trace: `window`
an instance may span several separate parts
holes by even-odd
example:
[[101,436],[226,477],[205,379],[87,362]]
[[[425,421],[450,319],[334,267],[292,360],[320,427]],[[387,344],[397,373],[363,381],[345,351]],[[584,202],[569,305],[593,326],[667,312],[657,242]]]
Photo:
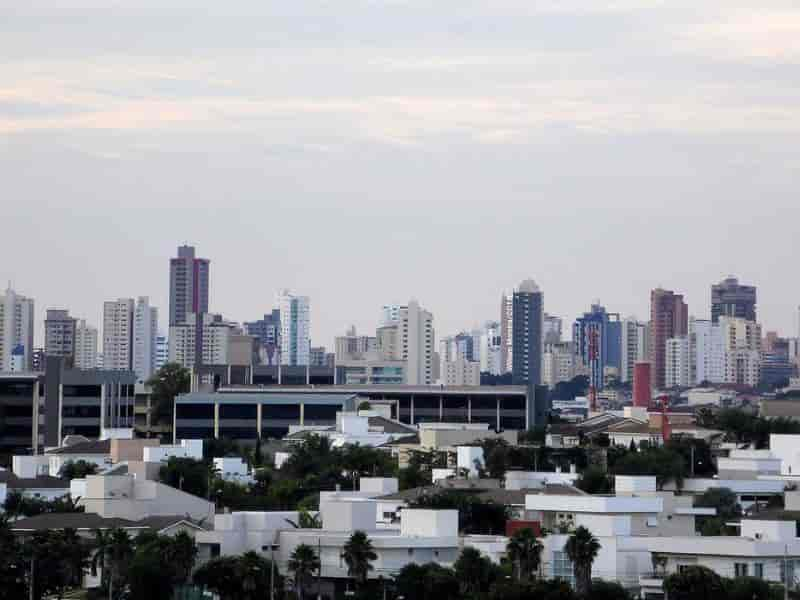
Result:
[[748,563],[734,563],[734,571],[735,577],[748,577]]
[[787,581],[789,586],[794,587],[796,582],[795,575],[795,561],[789,560],[779,560],[780,574],[780,581],[786,585]]
[[764,564],[762,563],[754,563],[754,577],[761,579],[763,579],[764,575]]

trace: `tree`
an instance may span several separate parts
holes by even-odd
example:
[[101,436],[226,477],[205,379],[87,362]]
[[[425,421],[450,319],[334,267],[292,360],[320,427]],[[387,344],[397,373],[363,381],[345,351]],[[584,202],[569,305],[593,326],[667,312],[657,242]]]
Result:
[[300,600],[304,599],[304,591],[308,585],[314,572],[321,568],[320,561],[313,547],[306,544],[299,544],[292,553],[288,562],[287,567],[294,575],[295,592]]
[[631,600],[631,595],[623,586],[616,582],[600,580],[592,580],[589,595],[590,600]]
[[586,527],[580,525],[568,539],[564,547],[564,550],[572,563],[576,582],[576,591],[579,596],[585,596],[589,593],[591,584],[591,572],[593,563],[599,552],[601,546],[599,542]]
[[470,547],[465,547],[454,564],[454,568],[456,577],[460,583],[460,587],[462,594],[469,596],[478,594],[487,591],[493,580],[495,573],[493,566],[490,560],[482,555],[476,548]]
[[69,461],[64,464],[59,472],[59,477],[67,480],[78,479],[82,479],[89,475],[94,475],[97,471],[97,465],[94,463],[88,462],[84,460],[79,460],[77,461]]
[[343,548],[343,557],[348,569],[348,576],[353,578],[358,586],[365,583],[368,575],[374,568],[371,563],[377,559],[377,555],[374,551],[372,543],[365,532],[361,531],[355,531]]
[[526,581],[534,577],[539,569],[543,547],[542,543],[537,538],[533,530],[529,528],[523,528],[513,534],[507,545],[507,556],[513,567],[519,581]]
[[[273,573],[273,566],[271,561],[251,551],[239,556],[227,556],[210,560],[197,569],[193,577],[194,582],[204,587],[220,596],[220,600],[254,600],[268,597]],[[275,572],[274,589],[279,590],[283,587],[279,577]]]
[[241,582],[241,593],[240,597],[246,600],[254,600],[264,598],[268,595],[270,587],[270,581],[273,574],[273,566],[271,562],[254,551],[248,551],[239,558],[238,569],[238,576]]
[[208,498],[210,480],[212,479],[212,473],[207,463],[187,457],[173,457],[169,458],[166,464],[161,466],[159,472],[159,478],[161,482],[199,497]]
[[108,599],[112,600],[119,595],[128,574],[128,568],[134,555],[134,543],[126,531],[118,528],[107,530],[95,530],[95,543],[96,551],[92,559],[91,566],[92,575],[96,576],[98,564],[102,569],[102,580],[108,591]]
[[506,522],[508,518],[508,510],[504,505],[478,499],[472,491],[442,490],[434,493],[423,494],[408,505],[413,508],[444,509],[451,509],[458,510],[459,524],[459,530],[465,534],[482,534],[499,535],[504,533]]
[[302,510],[298,512],[298,518],[297,523],[287,518],[286,522],[296,529],[318,529],[322,527],[321,518],[319,514],[312,514],[308,511]]
[[175,570],[166,557],[168,542],[157,541],[142,545],[138,547],[131,561],[129,569],[130,585],[130,600],[171,600],[174,592],[174,584]]
[[670,600],[705,600],[724,597],[725,592],[723,580],[719,575],[710,569],[700,566],[689,566],[684,568],[679,572],[666,577],[663,582],[663,588]]
[[62,546],[62,555],[67,582],[70,587],[81,587],[84,573],[89,570],[90,564],[89,558],[91,553],[89,546],[78,534],[76,530],[72,528],[67,528],[59,533],[60,539]]
[[736,494],[727,488],[711,488],[695,499],[694,505],[697,507],[716,508],[716,517],[698,517],[697,524],[703,536],[709,536],[730,534],[725,523],[741,518],[742,512]]
[[365,400],[359,403],[358,407],[358,411],[366,411],[371,410],[372,407],[369,401]]
[[457,600],[461,598],[459,582],[453,570],[434,563],[422,565],[412,563],[405,566],[395,578],[395,584],[397,592],[397,597],[403,596],[409,600]]
[[0,514],[0,600],[14,600],[25,597],[25,579],[24,574],[25,566],[22,560],[22,550],[19,542],[11,531],[7,516]]
[[196,561],[198,553],[198,549],[194,538],[183,530],[172,538],[167,549],[167,559],[173,568],[173,579],[176,584],[183,584],[187,583],[190,577]]
[[614,473],[618,475],[640,475],[655,476],[659,490],[668,482],[672,481],[680,488],[688,471],[687,466],[681,454],[673,450],[657,447],[650,447],[638,451],[630,451],[620,458],[616,459],[614,463]]
[[260,435],[256,441],[253,456],[253,467],[263,467],[264,459],[262,451],[262,441]]
[[607,494],[611,492],[612,486],[612,482],[606,470],[596,466],[592,466],[585,469],[576,483],[576,487],[590,494]]
[[226,556],[210,560],[198,568],[193,577],[194,582],[204,587],[220,596],[220,600],[237,600],[238,595],[241,591],[241,583],[239,579],[238,565],[239,557]]
[[166,363],[146,383],[151,389],[151,418],[154,422],[171,426],[173,422],[174,408],[174,400],[180,394],[190,392],[191,376],[190,371],[177,363]]
[[754,577],[740,577],[732,579],[723,579],[726,600],[781,600],[784,596],[783,591],[783,587],[779,585],[771,584],[766,580]]

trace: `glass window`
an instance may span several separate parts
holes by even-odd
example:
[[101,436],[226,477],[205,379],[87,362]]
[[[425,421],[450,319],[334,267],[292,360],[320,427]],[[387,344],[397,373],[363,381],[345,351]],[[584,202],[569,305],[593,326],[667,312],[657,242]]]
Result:
[[572,585],[574,585],[574,571],[573,566],[566,553],[562,551],[555,551],[553,554],[553,577],[559,579],[569,582]]
[[734,563],[734,571],[735,577],[748,577],[748,563]]
[[761,579],[763,579],[764,575],[764,564],[762,563],[754,563],[754,577]]

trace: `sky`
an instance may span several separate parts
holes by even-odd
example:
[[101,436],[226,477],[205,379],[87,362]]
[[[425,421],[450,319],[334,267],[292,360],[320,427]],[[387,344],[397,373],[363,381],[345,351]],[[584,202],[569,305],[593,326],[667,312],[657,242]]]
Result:
[[499,318],[500,294],[530,276],[544,289],[546,311],[570,321],[598,298],[612,311],[648,318],[650,289],[660,286],[684,293],[692,315],[709,318],[710,286],[731,273],[758,287],[759,318],[766,328],[797,336],[800,298],[800,200],[798,196],[800,110],[800,3],[780,0],[377,0],[212,2],[204,0],[0,0],[0,281],[35,299],[42,319],[46,308],[63,307],[99,326],[103,300],[148,295],[161,310],[162,329],[168,314],[168,258],[186,241],[211,261],[211,309],[234,321],[253,320],[271,309],[276,291],[285,287],[312,298],[312,343],[328,345],[352,323],[365,333],[375,329],[381,305],[416,299],[433,313],[438,337]]

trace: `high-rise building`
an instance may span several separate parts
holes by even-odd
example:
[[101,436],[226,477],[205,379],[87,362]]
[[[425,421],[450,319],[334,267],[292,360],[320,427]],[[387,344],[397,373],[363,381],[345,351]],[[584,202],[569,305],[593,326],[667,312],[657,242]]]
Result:
[[529,279],[522,282],[512,297],[513,308],[512,317],[513,332],[512,341],[512,380],[514,384],[537,386],[541,384],[541,377],[543,346],[543,310],[544,304],[543,293],[533,280]]
[[76,369],[83,370],[93,370],[97,368],[98,343],[98,332],[96,328],[87,324],[85,320],[80,320],[77,324],[75,330],[75,344],[74,365]]
[[372,336],[358,336],[355,326],[351,326],[344,336],[337,336],[335,339],[335,352],[336,362],[345,361],[360,360],[366,358],[369,354],[377,355],[377,338]]
[[400,322],[392,324],[378,327],[376,331],[376,337],[377,351],[380,358],[387,361],[403,360],[403,354],[400,339]]
[[104,303],[103,333],[103,369],[108,370],[131,370],[133,365],[133,346],[134,312],[135,304],[133,298],[121,298],[115,301],[108,301]]
[[[22,364],[25,370],[32,370],[32,361],[34,330],[34,300],[18,294],[9,287],[0,298],[0,371],[11,371],[13,361],[17,365]],[[22,355],[19,354],[18,346],[22,346]]]
[[665,386],[666,364],[666,341],[670,338],[688,335],[688,307],[681,295],[676,294],[672,291],[659,288],[651,291],[650,350],[650,359],[652,370],[652,383],[657,389],[661,389]]
[[502,367],[502,373],[508,373],[512,372],[513,366],[513,293],[508,293],[504,292],[501,298],[500,321],[500,334],[501,338],[500,355],[500,359]]
[[560,342],[553,344],[545,344],[545,348],[543,357],[542,384],[551,388],[555,387],[558,383],[571,380],[576,374],[576,356],[574,351],[572,342]]
[[711,290],[711,315],[713,323],[717,323],[722,316],[742,318],[749,321],[756,321],[756,286],[741,285],[736,277],[730,276],[718,284],[712,285]]
[[633,387],[633,406],[641,408],[649,408],[651,403],[652,395],[651,362],[647,361],[641,361],[634,364]]
[[333,356],[327,352],[326,346],[310,347],[310,356],[309,365],[313,367],[333,367],[333,359],[329,360],[329,356]]
[[280,324],[281,328],[280,343],[280,364],[285,365],[309,365],[310,359],[310,300],[308,296],[299,296],[294,294],[289,290],[283,290],[277,294],[276,300],[280,313]]
[[480,367],[479,363],[459,358],[450,362],[441,361],[442,369],[441,378],[444,384],[448,386],[480,386]]
[[434,368],[433,361],[435,337],[433,325],[433,314],[421,308],[417,300],[411,300],[407,306],[400,307],[398,327],[398,332],[401,348],[401,359],[407,362],[406,382],[410,385],[428,385],[433,383]]
[[[198,365],[224,365],[229,364],[230,347],[230,338],[238,332],[234,324],[225,321],[221,315],[207,313],[200,315],[189,313],[183,323],[170,327],[169,340],[169,362],[177,363],[186,368],[191,369]],[[196,337],[199,333],[202,341],[198,344]],[[200,355],[195,355],[199,347]]]
[[156,362],[155,367],[157,371],[169,362],[169,351],[168,336],[163,334],[159,334],[156,339]]
[[486,323],[481,333],[480,340],[480,368],[481,372],[487,372],[493,375],[500,375],[504,372],[502,364],[501,353],[502,335],[501,337],[500,323],[495,321],[491,321]]
[[276,365],[280,346],[280,334],[281,330],[280,317],[280,309],[273,309],[270,314],[265,314],[263,319],[251,322],[244,323],[244,328],[247,335],[253,336],[257,339],[259,347],[259,353],[262,357],[262,363],[269,365]]
[[725,351],[725,382],[735,384],[751,386],[757,386],[760,380],[761,354],[761,326],[754,322],[741,318],[727,317],[722,316],[719,320]]
[[65,357],[68,365],[74,359],[75,349],[75,338],[76,320],[70,316],[68,310],[60,309],[49,309],[46,311],[45,326],[45,353],[50,356],[58,356]]
[[665,382],[664,387],[668,388],[683,387],[689,387],[693,382],[691,376],[692,370],[691,365],[692,359],[692,355],[690,351],[690,340],[689,335],[685,336],[670,338],[666,341],[665,356]]
[[622,347],[621,352],[620,380],[625,383],[633,382],[633,378],[635,363],[648,360],[648,328],[647,324],[639,321],[634,317],[629,317],[622,321],[621,343]]
[[718,323],[714,323],[710,320],[690,319],[690,336],[693,353],[693,362],[694,384],[712,383],[716,384],[725,382],[725,346],[722,329]]
[[559,317],[545,313],[543,319],[543,334],[544,344],[559,344],[562,340],[562,319]]
[[196,257],[194,247],[185,245],[178,248],[178,256],[170,259],[170,289],[169,326],[184,322],[189,313],[202,314],[209,311],[210,260]]
[[574,349],[579,358],[581,363],[589,369],[591,386],[598,391],[604,388],[604,374],[608,368],[614,369],[618,374],[621,370],[622,362],[622,326],[618,313],[608,313],[604,307],[597,303],[592,305],[590,311],[577,319],[573,327],[573,339]]
[[382,307],[381,312],[380,327],[398,323],[400,319],[400,311],[403,305],[397,304],[387,304]]
[[139,381],[145,382],[149,380],[156,370],[156,361],[158,330],[158,308],[150,306],[149,297],[143,296],[137,299],[134,318],[134,339],[133,368]]

